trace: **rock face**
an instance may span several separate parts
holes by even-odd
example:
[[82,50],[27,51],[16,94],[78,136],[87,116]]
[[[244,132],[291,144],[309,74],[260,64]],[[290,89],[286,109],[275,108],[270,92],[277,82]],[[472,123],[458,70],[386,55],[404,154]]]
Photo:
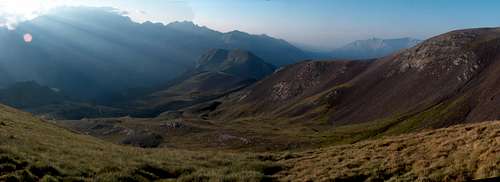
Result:
[[[351,61],[329,62],[307,62],[289,66],[252,86],[226,99],[216,112],[212,113],[213,117],[230,118],[245,116],[259,116],[268,118],[293,117],[306,121],[321,120],[336,124],[375,122],[391,123],[391,127],[398,127],[405,131],[428,127],[439,127],[446,126],[459,122],[492,120],[500,118],[500,110],[495,105],[500,104],[499,89],[500,77],[498,73],[500,69],[500,28],[484,28],[453,31],[427,40],[410,49],[370,62]],[[242,107],[231,107],[239,104]]]

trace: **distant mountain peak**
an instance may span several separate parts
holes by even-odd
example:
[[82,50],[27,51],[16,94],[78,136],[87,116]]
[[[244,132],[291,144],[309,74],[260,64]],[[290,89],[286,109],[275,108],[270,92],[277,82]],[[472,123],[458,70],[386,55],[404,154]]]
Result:
[[286,118],[306,123],[313,121],[333,123],[335,125],[367,123],[387,124],[382,133],[394,134],[430,128],[443,127],[459,123],[494,120],[500,116],[499,82],[498,71],[500,67],[500,29],[484,28],[454,31],[431,38],[413,47],[373,61],[354,61],[306,62],[288,66],[268,77],[224,100],[214,113],[213,118],[228,120],[233,118],[256,117],[269,119]]
[[205,26],[201,26],[191,21],[174,21],[176,22],[172,22],[166,25],[166,27],[171,29],[184,31],[187,32],[207,32],[220,34],[221,33],[211,29],[210,29]]
[[141,24],[146,25],[153,25],[162,26],[166,26],[164,24],[159,22],[146,21]]
[[[24,21],[18,24],[14,32],[0,27],[0,47],[10,48],[5,54],[0,54],[0,88],[6,88],[12,83],[25,80],[34,80],[38,83],[59,89],[70,97],[86,102],[105,104],[121,101],[133,96],[127,93],[133,88],[159,87],[177,77],[189,69],[194,67],[200,55],[210,48],[239,49],[250,51],[257,56],[275,65],[285,65],[294,63],[305,58],[308,54],[288,43],[271,39],[266,39],[261,36],[234,32],[230,42],[223,41],[227,34],[198,25],[190,21],[175,22],[165,25],[161,23],[149,22],[139,23],[135,22],[128,17],[126,12],[120,12],[110,8],[74,7],[66,7],[52,10],[33,19]],[[23,42],[21,33],[29,33],[34,37],[33,46],[28,46]],[[235,60],[243,60],[247,59],[239,58]],[[249,36],[236,36],[238,34]]]
[[412,47],[416,45],[421,42],[420,40],[408,37],[400,38],[385,39],[375,37],[363,40],[357,40],[350,43],[333,51],[332,52],[332,56],[336,58],[347,59],[365,59],[382,57],[396,52],[400,50]]
[[185,27],[189,27],[193,28],[194,26],[194,28],[201,27],[199,26],[193,22],[191,21],[175,21],[173,22],[172,22],[166,25],[169,26]]
[[234,30],[227,33],[227,34],[242,35],[250,35],[248,33],[237,30]]

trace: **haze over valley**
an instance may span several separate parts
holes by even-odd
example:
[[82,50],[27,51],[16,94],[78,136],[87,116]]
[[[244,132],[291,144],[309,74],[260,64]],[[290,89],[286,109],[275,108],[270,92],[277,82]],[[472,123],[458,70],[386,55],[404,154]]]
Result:
[[[500,111],[499,107],[500,29],[496,21],[500,14],[487,11],[496,4],[488,1],[466,2],[458,1],[384,2],[302,1],[286,2],[278,0],[264,1],[79,1],[6,1],[0,3],[0,181],[449,181],[498,180],[500,176]],[[436,23],[440,18],[453,16],[456,12],[448,9],[438,10],[442,5],[457,8],[476,7],[475,14],[468,19]],[[410,13],[431,5],[422,18]],[[291,15],[283,7],[297,13]]]

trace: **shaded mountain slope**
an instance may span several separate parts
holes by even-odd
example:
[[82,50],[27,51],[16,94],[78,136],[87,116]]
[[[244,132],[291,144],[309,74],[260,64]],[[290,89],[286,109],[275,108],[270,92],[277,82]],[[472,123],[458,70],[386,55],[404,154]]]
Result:
[[201,72],[205,71],[212,72],[221,72],[229,74],[234,75],[247,79],[252,79],[259,80],[275,71],[276,67],[266,62],[252,53],[247,51],[239,50],[235,50],[231,51],[220,49],[212,49],[203,55],[197,63],[195,70]]
[[87,117],[102,117],[121,116],[126,114],[123,110],[106,106],[98,105],[95,103],[87,103],[83,101],[66,96],[67,95],[56,88],[50,88],[46,86],[43,86],[34,81],[27,81],[23,82],[16,82],[3,89],[0,89],[0,103],[6,104],[12,107],[30,112],[44,118],[51,119],[79,119]]
[[4,89],[0,89],[0,102],[4,103],[17,108],[28,108],[37,107],[45,105],[56,104],[64,102],[70,100],[63,94],[58,92],[58,90],[44,86],[42,86],[32,80],[27,82],[18,82],[11,85]]
[[213,49],[208,51],[203,55],[200,58],[195,69],[187,72],[182,76],[169,83],[167,87],[138,100],[133,104],[131,109],[134,110],[140,109],[133,115],[153,117],[165,111],[176,110],[218,98],[241,89],[266,76],[273,73],[276,68],[248,51],[238,50],[233,50]]
[[[296,116],[308,116],[301,120],[314,120],[337,124],[345,124],[360,123],[376,121],[380,123],[386,123],[386,130],[382,132],[402,132],[429,127],[443,127],[459,122],[493,120],[497,118],[500,111],[493,106],[497,101],[496,83],[499,78],[495,71],[499,69],[500,29],[489,28],[455,31],[432,38],[408,50],[365,64],[369,64],[368,68],[359,70],[347,69],[346,73],[352,72],[356,73],[343,82],[337,82],[321,90],[325,92],[293,102],[286,96],[301,92],[305,86],[293,88],[279,81],[272,81],[272,79],[287,80],[301,74],[294,66],[290,66],[249,88],[242,91],[238,95],[234,95],[223,103],[218,110],[212,113],[216,117],[229,118],[262,116],[273,118]],[[273,109],[254,109],[262,105],[276,103],[279,98],[286,103],[284,107],[292,107],[296,109],[284,111]],[[327,85],[329,79],[323,80],[319,76],[304,83],[310,84]],[[324,77],[338,76],[343,74],[329,71]],[[298,64],[300,69],[307,69],[309,64]],[[259,94],[260,90],[267,90],[267,94]],[[273,90],[285,90],[280,92],[269,92]],[[249,94],[256,97],[247,98]],[[361,64],[356,61],[350,64]],[[284,114],[276,115],[277,111]],[[243,107],[229,107],[235,105]]]
[[[136,23],[112,9],[106,8],[74,7],[60,8],[31,20],[20,23],[15,30],[0,29],[0,49],[5,51],[0,56],[0,84],[11,84],[18,81],[33,80],[43,85],[62,90],[71,97],[107,103],[128,98],[115,98],[131,88],[150,87],[157,87],[180,75],[185,71],[193,68],[199,55],[212,48],[242,49],[251,51],[266,60],[278,65],[290,64],[305,58],[307,54],[282,40],[262,35],[253,35],[237,31],[225,33],[220,32],[196,25],[191,22],[174,22],[167,25],[150,23]],[[25,43],[22,36],[27,33],[33,36],[32,43]]]

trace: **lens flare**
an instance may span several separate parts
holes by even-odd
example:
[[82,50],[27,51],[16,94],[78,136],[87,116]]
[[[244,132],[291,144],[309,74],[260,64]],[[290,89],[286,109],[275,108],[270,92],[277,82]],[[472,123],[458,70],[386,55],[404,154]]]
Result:
[[28,33],[26,34],[24,34],[23,38],[26,43],[31,43],[33,39],[32,35]]

